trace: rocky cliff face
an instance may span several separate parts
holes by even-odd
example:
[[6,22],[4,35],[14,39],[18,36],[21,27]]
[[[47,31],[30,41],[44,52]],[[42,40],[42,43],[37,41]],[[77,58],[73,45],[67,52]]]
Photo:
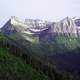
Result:
[[34,29],[38,28],[36,29],[41,29],[46,27],[46,24],[50,23],[50,22],[37,19],[36,20],[30,19],[25,19],[25,22],[23,22],[27,25],[33,26],[30,28],[36,28]]
[[80,17],[74,17],[73,20],[76,26],[77,30],[77,34],[80,38]]
[[34,40],[40,39],[40,37],[42,37],[46,38],[47,36],[47,38],[52,37],[52,35],[56,34],[56,36],[60,35],[64,35],[64,36],[68,37],[72,36],[71,37],[75,36],[73,37],[78,37],[80,33],[80,26],[79,28],[80,24],[79,26],[80,22],[80,19],[75,19],[77,18],[74,19],[67,17],[62,20],[58,22],[51,22],[40,20],[25,19],[25,22],[20,21],[19,19],[15,17],[11,17],[11,19],[9,19],[9,21],[1,28],[1,32],[5,33],[6,34],[15,34],[15,32],[19,33],[19,34],[25,38],[25,39],[30,40],[32,41],[32,37],[33,37],[37,38]]
[[76,37],[77,36],[77,32],[75,23],[74,22],[71,18],[67,17],[66,18],[58,22],[53,25],[53,32],[58,34],[59,35],[71,36],[75,36]]

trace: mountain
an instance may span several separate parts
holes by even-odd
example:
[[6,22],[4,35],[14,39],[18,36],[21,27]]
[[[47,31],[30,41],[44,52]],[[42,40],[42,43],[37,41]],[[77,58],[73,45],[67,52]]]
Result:
[[[25,79],[30,80],[49,80],[49,77],[42,72],[43,71],[37,70],[34,68],[33,67],[31,64],[27,64],[23,61],[25,60],[23,60],[18,56],[17,58],[15,54],[14,56],[15,52],[13,55],[11,51],[10,52],[11,47],[7,46],[6,45],[6,44],[3,44],[3,40],[4,42],[5,43],[5,42],[8,38],[3,35],[0,33],[0,80],[7,80],[5,79],[10,80],[27,80]],[[14,49],[16,51],[17,48]],[[11,48],[13,49],[13,47]],[[18,54],[20,54],[19,52]]]
[[[5,25],[1,28],[1,32],[9,36],[14,34],[16,37],[18,32],[19,34],[19,35],[23,37],[27,40],[31,42],[33,42],[38,41],[39,35],[40,33],[47,30],[49,28],[45,25],[49,23],[47,21],[37,20],[32,20],[26,19],[25,22],[20,22],[22,21],[18,20],[18,18],[13,16],[12,18],[11,16],[11,20],[10,18]],[[16,32],[16,36],[15,34]]]
[[80,36],[80,17],[73,17],[73,20],[76,25],[78,36]]
[[[72,53],[60,54],[56,56],[56,55],[50,57],[52,63],[53,61],[55,62],[57,61],[60,65],[60,66],[57,66],[57,64],[55,64],[52,66],[53,65],[48,63],[46,64],[45,65],[45,60],[44,58],[44,62],[43,60],[41,64],[39,60],[36,60],[36,58],[31,58],[33,57],[25,54],[25,56],[24,54],[24,50],[22,55],[24,56],[22,56],[18,56],[20,55],[21,52],[22,54],[22,48],[24,47],[21,47],[21,51],[18,50],[20,46],[15,43],[16,45],[17,46],[12,45],[14,46],[9,46],[8,42],[6,45],[6,40],[11,39],[7,37],[6,37],[2,34],[0,32],[0,79],[3,80],[27,80],[25,79],[30,80],[60,80],[58,79],[65,80],[80,80],[80,73],[79,75],[80,71],[79,72],[80,68],[79,62],[80,58],[80,55],[78,54],[73,55],[75,51],[72,51]],[[68,69],[64,69],[59,68],[61,66],[63,67],[61,68],[65,68],[62,66],[64,66],[69,67],[69,70]],[[78,71],[74,71],[73,69],[76,65],[76,69],[78,69]],[[75,65],[71,67],[71,69],[71,71],[69,66],[72,66],[70,65]],[[14,42],[12,39],[12,43]],[[80,49],[77,50],[77,51],[78,52]],[[25,64],[25,60],[27,61]],[[32,54],[34,55],[33,51]],[[69,62],[67,62],[68,59]],[[27,54],[27,49],[26,52]],[[42,60],[41,58],[40,60]],[[67,57],[67,60],[66,59]],[[66,63],[68,64],[65,64]]]
[[60,21],[53,25],[54,27],[53,32],[57,33],[59,36],[61,34],[67,36],[75,36],[76,38],[77,34],[76,25],[75,24],[71,18],[67,17],[66,18]]
[[76,37],[80,35],[78,35],[79,33],[78,29],[79,30],[78,28],[77,30],[76,24],[78,23],[74,22],[74,20],[68,17],[67,17],[62,20],[58,22],[51,22],[40,20],[26,19],[25,18],[25,22],[20,21],[18,18],[13,16],[12,18],[11,16],[11,20],[10,18],[5,25],[1,28],[1,32],[8,35],[15,34],[15,32],[17,37],[17,33],[25,39],[31,42],[39,42],[40,39],[41,41],[44,36],[45,40],[49,39],[49,38],[54,36],[55,35],[63,35],[68,37],[71,36],[75,36]]
[[[78,38],[80,33],[80,31],[79,33],[80,28],[78,25],[77,27],[76,20],[80,20],[79,19],[66,17],[66,18],[63,19],[58,22],[53,22],[45,21],[37,19],[36,20],[30,19],[25,19],[25,21],[24,22],[20,21],[17,17],[13,16],[12,16],[1,29],[1,32],[6,35],[20,44],[21,44],[25,47],[26,47],[30,50],[34,51],[34,53],[37,53],[38,50],[40,53],[41,54],[48,52],[48,53],[53,54],[55,48],[53,49],[52,47],[57,45],[58,44],[57,40],[59,36],[59,38],[61,42],[61,38],[60,37],[61,35],[63,40],[66,39],[62,37],[64,37],[71,38],[70,41],[68,40],[66,41],[71,43],[72,42],[70,42],[73,37],[74,38]],[[62,43],[66,48],[65,44],[67,43],[63,42],[65,43]],[[33,43],[35,43],[35,48],[33,44]],[[49,47],[49,48],[47,51],[46,48],[47,48]],[[76,42],[78,41],[74,41],[74,43]],[[62,42],[58,43],[60,44]]]
[[[27,19],[26,18],[24,22],[20,21],[18,18],[13,16],[13,17],[10,18],[5,25],[1,28],[1,32],[17,42],[22,45],[27,49],[30,51],[32,51],[38,55],[50,55],[61,52],[62,54],[65,51],[79,47],[79,43],[77,39],[75,38],[79,38],[79,37],[80,31],[79,33],[80,28],[79,25],[78,27],[75,21],[78,20],[78,24],[79,22],[79,20],[78,19],[74,18],[71,18],[67,17],[63,19],[58,22],[52,22],[40,20]],[[58,47],[58,51],[57,49]]]
[[[68,53],[75,53],[71,55],[72,59],[74,54],[75,55],[78,55],[80,51],[77,51],[80,49],[80,29],[79,22],[80,24],[80,20],[79,16],[78,18],[71,18],[67,17],[63,19],[58,22],[51,22],[40,20],[27,19],[23,22],[21,21],[16,17],[11,17],[7,22],[1,29],[1,33],[2,33],[16,42],[20,44],[20,45],[17,46],[20,46],[21,45],[21,47],[24,51],[24,49],[28,51],[28,54],[30,54],[34,56],[36,56],[42,60],[48,60],[51,64],[51,62],[54,63],[54,61],[55,61],[56,64],[58,62],[55,60],[54,60],[56,58],[53,58],[54,54],[55,56],[59,54],[59,55],[64,54],[64,56],[68,54]],[[64,61],[64,65],[66,60],[62,56],[62,61]],[[69,62],[67,57],[67,63]],[[71,69],[72,67],[74,65],[71,65]],[[70,54],[67,56],[69,57]],[[77,56],[78,58],[79,60],[79,57]],[[70,59],[72,60],[71,57]],[[57,59],[58,60],[59,62],[59,59]],[[77,49],[78,47],[78,50]]]

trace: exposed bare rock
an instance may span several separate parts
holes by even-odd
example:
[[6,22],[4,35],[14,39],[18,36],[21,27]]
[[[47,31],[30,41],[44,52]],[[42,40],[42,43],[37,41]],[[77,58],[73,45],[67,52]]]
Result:
[[1,32],[5,33],[6,34],[15,34],[15,32],[19,34],[25,38],[23,39],[31,40],[32,42],[34,37],[36,38],[34,40],[40,39],[40,36],[43,40],[45,38],[50,39],[50,37],[55,37],[53,35],[57,34],[56,35],[56,36],[61,35],[63,35],[67,37],[74,37],[72,36],[76,37],[80,35],[80,27],[77,25],[80,24],[80,19],[78,19],[72,18],[74,19],[67,17],[62,20],[58,22],[51,22],[40,20],[36,19],[38,20],[29,19],[25,19],[25,22],[20,21],[18,18],[13,16],[14,17],[10,17],[12,18],[8,20],[10,21],[6,21],[8,22],[1,28]]
[[77,36],[77,33],[76,26],[72,19],[68,17],[58,22],[53,25],[54,29],[53,27],[53,32],[59,34],[57,35],[63,34],[64,35],[65,34],[67,36]]

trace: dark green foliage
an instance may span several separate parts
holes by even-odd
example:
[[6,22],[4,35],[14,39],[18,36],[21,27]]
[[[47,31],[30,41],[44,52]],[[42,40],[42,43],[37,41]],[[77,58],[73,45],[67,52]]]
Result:
[[0,80],[48,80],[48,77],[46,76],[41,72],[39,72],[32,68],[32,66],[28,64],[26,64],[23,62],[18,58],[14,57],[14,56],[9,54],[6,49],[0,48]]
[[[45,55],[44,60],[38,59],[36,57],[29,55],[28,56],[28,52],[32,54],[34,54],[34,52],[25,50],[27,54],[26,55],[24,51],[22,47],[21,49],[20,46],[11,44],[11,45],[7,43],[7,38],[1,35],[0,38],[0,80],[50,80],[48,79],[53,80],[80,80],[80,73],[77,71],[73,71],[63,70],[55,66],[57,66],[55,63],[54,65],[49,63],[50,62],[46,62],[46,57]],[[47,44],[42,44],[39,46],[44,46],[39,49],[39,50],[41,49],[45,50],[42,52],[46,52],[46,49],[51,48],[51,50],[47,50],[50,52],[51,51],[55,53],[59,53],[59,52],[61,53],[66,50],[66,51],[70,49],[74,52],[77,53],[79,53],[80,52],[79,43],[80,41],[77,37],[76,39],[70,38],[69,39],[65,37],[61,36],[60,37],[56,37],[53,41],[54,42],[47,42]],[[33,48],[32,50],[35,49],[37,48]],[[75,49],[78,51],[74,51],[74,50]],[[49,45],[49,43],[51,44],[53,45]],[[15,56],[12,55],[14,54]],[[38,50],[37,52],[39,52]],[[65,52],[64,53],[65,55]]]
[[[36,45],[35,49],[33,44],[32,47],[33,47],[32,51],[36,51],[35,54],[36,52],[39,56],[39,54],[43,56],[51,56],[57,54],[57,53],[62,54],[63,53],[64,54],[66,52],[71,51],[75,49],[80,48],[80,38],[76,37],[71,37],[59,36],[55,36],[57,37],[53,37],[53,39],[45,41],[40,42],[39,44],[34,44]],[[38,50],[38,48],[39,48],[39,49]]]
[[69,37],[59,36],[60,37],[56,37],[56,41],[59,46],[61,45],[61,46],[66,48],[66,49],[70,50],[77,49],[75,48],[80,47],[80,43],[78,42],[80,42],[80,38]]

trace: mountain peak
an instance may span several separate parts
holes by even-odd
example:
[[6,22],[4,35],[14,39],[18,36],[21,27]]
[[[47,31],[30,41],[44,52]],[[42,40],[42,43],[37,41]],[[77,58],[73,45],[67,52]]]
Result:
[[26,39],[30,40],[32,40],[28,38],[31,36],[35,37],[33,36],[36,35],[37,35],[38,38],[40,34],[43,36],[48,36],[48,37],[52,35],[57,34],[56,36],[61,35],[68,36],[66,37],[70,36],[74,36],[77,37],[80,33],[79,29],[80,31],[80,29],[76,27],[78,26],[74,25],[76,24],[72,18],[68,17],[67,17],[62,20],[58,22],[53,23],[55,22],[50,22],[42,20],[36,19],[37,20],[30,19],[26,19],[25,22],[20,21],[17,17],[13,16],[12,16],[8,22],[6,22],[8,23],[4,25],[1,30],[2,32],[7,34],[7,31],[10,35],[11,33],[16,34],[12,32],[16,32],[13,30],[17,30],[15,31],[26,38]]
[[73,20],[80,19],[80,17],[78,16],[76,16],[72,18]]

